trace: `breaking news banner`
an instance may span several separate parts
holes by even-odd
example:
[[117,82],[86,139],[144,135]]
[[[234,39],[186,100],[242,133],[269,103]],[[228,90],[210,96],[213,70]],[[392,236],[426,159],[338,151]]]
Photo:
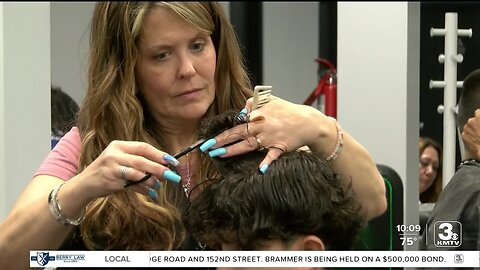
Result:
[[30,267],[108,267],[112,268],[119,267],[154,267],[158,268],[167,267],[292,267],[480,267],[480,251],[53,251],[39,250],[30,252]]

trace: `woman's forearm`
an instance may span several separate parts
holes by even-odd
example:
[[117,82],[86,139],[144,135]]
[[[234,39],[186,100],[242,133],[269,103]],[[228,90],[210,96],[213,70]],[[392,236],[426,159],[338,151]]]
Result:
[[[344,130],[337,126],[334,119],[325,117],[326,116],[316,114],[315,118],[320,122],[318,133],[318,139],[309,146],[310,150],[325,159],[334,156],[333,160],[329,161],[330,166],[341,178],[347,185],[351,184],[365,212],[367,219],[371,219],[384,213],[387,208],[385,190],[385,185],[382,177],[377,168],[376,164],[366,149]],[[343,143],[339,144],[339,131],[343,132]],[[337,154],[335,149],[341,146]]]
[[351,180],[353,189],[357,195],[362,206],[366,212],[366,216],[368,220],[378,216],[384,213],[387,206],[385,190],[385,184],[383,178],[379,172],[375,163],[370,155],[365,148],[351,137],[348,133],[344,133],[344,143],[343,148],[336,159],[330,162],[333,170],[348,182]]
[[[29,262],[29,250],[48,250],[57,249],[63,242],[73,227],[64,225],[57,221],[50,211],[48,204],[48,196],[49,192],[64,180],[48,176],[37,176],[29,185],[18,200],[14,208],[6,219],[0,225],[0,269],[24,269],[28,268]],[[62,194],[68,196],[62,196],[62,207],[69,208],[70,213],[76,212],[81,213],[84,206],[75,202],[76,198],[67,194]],[[69,192],[68,187],[61,192]]]

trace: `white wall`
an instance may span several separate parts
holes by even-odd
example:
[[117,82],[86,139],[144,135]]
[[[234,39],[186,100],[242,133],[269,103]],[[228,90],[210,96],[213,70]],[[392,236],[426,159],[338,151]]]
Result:
[[403,2],[377,2],[373,3],[363,2],[338,2],[338,119],[344,128],[369,150],[376,162],[390,166],[398,173],[404,183],[404,207],[405,211],[404,224],[418,224],[418,150],[419,100],[420,4]]
[[230,3],[228,2],[223,1],[219,2],[223,8],[225,13],[228,19],[229,17],[230,19],[230,12],[229,7],[230,9]]
[[88,57],[90,25],[90,22],[96,2],[51,2],[51,53],[52,69],[51,76],[52,84],[60,87],[74,99],[79,105],[85,96],[86,90],[86,73]]
[[262,84],[267,85],[272,85],[273,94],[280,97],[296,103],[303,103],[316,86],[318,82],[317,71],[317,65],[314,59],[318,58],[319,34],[319,2],[263,2],[263,80]]
[[50,3],[9,3],[1,2],[0,7],[0,130],[0,221],[6,217],[20,193],[31,179],[33,174],[50,149]]

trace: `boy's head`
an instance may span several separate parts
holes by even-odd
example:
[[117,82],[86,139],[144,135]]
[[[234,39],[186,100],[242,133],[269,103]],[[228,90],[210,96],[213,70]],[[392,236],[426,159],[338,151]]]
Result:
[[[193,200],[185,216],[186,227],[193,236],[213,249],[236,250],[244,249],[253,250],[340,250],[350,249],[364,221],[360,213],[360,206],[351,190],[343,186],[341,182],[323,160],[308,152],[295,152],[285,153],[272,163],[266,173],[262,174],[257,168],[267,153],[260,151],[255,151],[247,154],[229,158],[215,158],[215,162],[221,174],[218,179],[205,182],[209,185]],[[233,125],[234,113],[229,112],[208,120],[203,127],[203,135],[209,136],[219,130]]]
[[463,132],[463,128],[467,122],[469,118],[473,117],[475,110],[480,108],[480,69],[477,69],[468,74],[463,83],[463,87],[458,104],[458,116],[457,114],[458,128],[460,129],[460,133]]

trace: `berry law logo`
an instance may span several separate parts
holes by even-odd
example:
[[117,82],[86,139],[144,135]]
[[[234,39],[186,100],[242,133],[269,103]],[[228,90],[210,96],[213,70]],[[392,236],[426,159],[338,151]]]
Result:
[[434,235],[433,239],[435,247],[457,247],[461,246],[462,242],[462,226],[460,222],[456,221],[439,221],[434,223]]
[[55,256],[49,256],[49,252],[37,252],[37,255],[35,256],[31,256],[31,261],[35,261],[41,266],[45,266],[49,261],[53,261],[55,260]]

